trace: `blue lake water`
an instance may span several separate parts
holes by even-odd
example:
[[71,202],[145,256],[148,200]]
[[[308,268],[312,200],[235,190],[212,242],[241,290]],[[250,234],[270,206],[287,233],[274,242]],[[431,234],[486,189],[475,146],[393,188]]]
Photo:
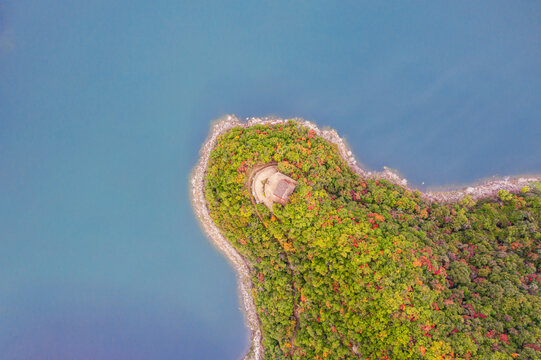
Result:
[[207,1],[6,1],[0,3],[0,359],[238,359],[248,346],[248,336],[239,307],[234,273],[222,256],[213,249],[200,230],[190,207],[188,178],[212,120],[230,112],[240,117],[265,115],[302,116],[321,125],[334,127],[346,138],[360,161],[370,168],[394,167],[414,183],[432,186],[469,183],[485,176],[541,172],[540,139],[541,129],[541,3],[496,1],[460,2],[399,3],[376,6],[357,1],[337,6],[331,2],[307,1],[237,2],[233,5]]

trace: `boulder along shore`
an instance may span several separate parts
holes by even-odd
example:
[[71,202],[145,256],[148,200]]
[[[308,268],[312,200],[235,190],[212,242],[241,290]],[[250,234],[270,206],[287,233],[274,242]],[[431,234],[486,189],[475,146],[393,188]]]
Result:
[[[259,124],[266,125],[280,124],[289,120],[271,117],[259,118],[248,118],[246,122],[242,122],[233,115],[229,115],[215,121],[212,125],[208,136],[200,151],[200,158],[191,175],[191,197],[193,208],[203,230],[213,244],[228,260],[232,265],[237,275],[239,296],[241,300],[245,316],[246,323],[251,332],[251,346],[243,360],[263,360],[264,350],[262,343],[262,332],[254,301],[251,294],[252,286],[250,271],[250,265],[225,238],[211,219],[205,197],[205,178],[209,157],[218,137],[234,127],[251,127]],[[428,202],[450,203],[459,201],[468,195],[474,200],[495,196],[499,190],[507,190],[511,192],[519,192],[521,188],[533,182],[541,182],[541,175],[531,175],[491,179],[480,183],[474,186],[468,186],[461,188],[449,188],[449,190],[420,192],[423,199]],[[408,185],[408,181],[393,171],[387,168],[380,172],[370,171],[359,166],[352,152],[346,143],[334,129],[321,129],[313,123],[300,118],[292,118],[299,124],[315,131],[317,135],[336,145],[341,156],[345,160],[352,170],[362,178],[384,179],[413,191]]]

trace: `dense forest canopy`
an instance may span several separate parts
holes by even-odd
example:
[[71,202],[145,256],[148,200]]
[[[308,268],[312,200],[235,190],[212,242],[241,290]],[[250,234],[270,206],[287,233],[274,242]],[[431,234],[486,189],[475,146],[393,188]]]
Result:
[[[220,136],[210,156],[205,193],[212,218],[224,235],[250,264],[253,286],[252,292],[262,327],[265,359],[541,359],[541,228],[541,192],[537,186],[525,187],[519,195],[501,191],[496,198],[474,202],[468,197],[455,204],[430,204],[423,201],[419,194],[382,180],[364,179],[353,173],[339,155],[335,146],[293,121],[282,124],[235,128]],[[259,167],[275,161],[280,171],[299,182],[285,207],[275,203],[272,213],[264,205],[255,203],[250,190],[250,174]]]

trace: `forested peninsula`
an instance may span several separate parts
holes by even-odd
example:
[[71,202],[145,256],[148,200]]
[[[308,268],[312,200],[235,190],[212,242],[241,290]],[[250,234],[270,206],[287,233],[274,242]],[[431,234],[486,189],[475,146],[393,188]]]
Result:
[[[503,179],[460,190],[438,193],[423,193],[408,188],[407,182],[392,172],[373,173],[359,168],[346,146],[333,130],[322,131],[313,124],[302,120],[253,119],[246,124],[230,116],[214,124],[211,134],[203,147],[200,161],[192,174],[192,202],[204,231],[233,264],[239,276],[240,291],[252,337],[252,345],[246,359],[541,359],[541,177]],[[265,201],[271,176],[254,185],[254,175],[269,165],[288,186],[272,188],[277,202]]]

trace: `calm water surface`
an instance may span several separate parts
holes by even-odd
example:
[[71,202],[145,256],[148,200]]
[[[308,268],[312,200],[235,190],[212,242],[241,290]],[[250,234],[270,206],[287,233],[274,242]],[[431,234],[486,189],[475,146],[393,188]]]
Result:
[[375,170],[385,165],[399,169],[412,182],[431,186],[466,183],[488,176],[541,171],[539,140],[541,133],[541,4],[537,2],[413,3],[377,7],[357,1],[338,7],[330,2],[241,2],[225,7],[220,2],[198,1],[4,1],[0,5],[0,359],[238,359],[249,343],[239,306],[233,270],[204,238],[190,209],[187,180],[212,120],[230,112],[242,117],[256,115],[300,116],[337,129],[348,140],[360,161]]

